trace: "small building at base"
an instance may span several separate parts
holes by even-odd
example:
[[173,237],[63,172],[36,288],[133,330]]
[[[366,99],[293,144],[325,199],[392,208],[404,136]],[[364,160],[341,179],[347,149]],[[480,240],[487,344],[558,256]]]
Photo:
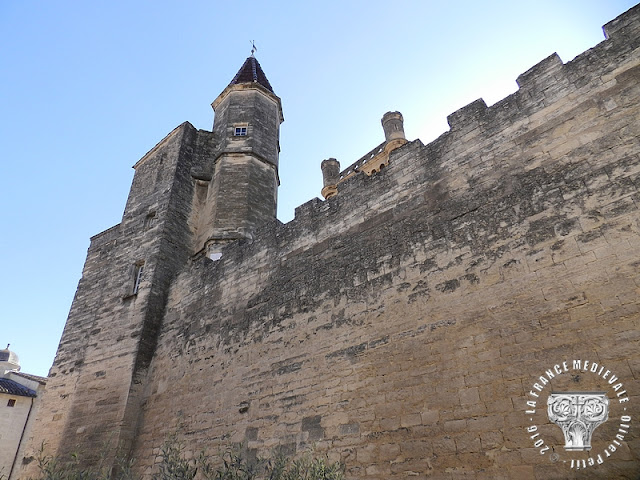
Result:
[[16,470],[15,466],[20,448],[35,417],[35,413],[46,384],[46,378],[20,372],[19,358],[15,353],[9,350],[9,344],[6,349],[0,350],[0,478],[11,478],[12,473]]

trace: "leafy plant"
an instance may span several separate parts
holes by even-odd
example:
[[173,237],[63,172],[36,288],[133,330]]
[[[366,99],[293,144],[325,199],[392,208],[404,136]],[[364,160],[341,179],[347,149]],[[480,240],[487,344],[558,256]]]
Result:
[[344,467],[340,462],[333,463],[329,463],[325,457],[320,458],[312,456],[311,452],[307,452],[301,457],[293,460],[284,458],[280,464],[276,463],[270,473],[269,480],[344,480]]
[[263,462],[259,461],[253,464],[247,461],[240,448],[230,448],[218,456],[221,461],[221,465],[216,466],[211,463],[211,459],[204,454],[203,452],[198,460],[199,465],[201,465],[204,480],[253,480],[259,478],[259,475],[263,468]]
[[184,457],[184,445],[178,440],[174,434],[167,439],[163,444],[160,452],[162,460],[159,466],[159,472],[153,476],[153,480],[191,480],[195,478],[198,468],[189,460]]
[[[195,458],[188,458],[185,454],[185,446],[174,433],[160,446],[160,455],[161,459],[153,476],[153,480],[344,480],[344,466],[338,462],[332,463],[325,457],[314,456],[312,452],[307,452],[299,458],[292,458],[277,453],[270,457],[249,461],[245,451],[242,447],[229,448],[216,456],[210,457],[203,452]],[[107,467],[108,451],[103,452],[96,466],[87,468],[81,466],[80,455],[74,454],[64,458],[46,455],[42,444],[37,460],[40,474],[36,480],[140,480],[132,472],[132,463],[117,460],[115,468]]]
[[132,462],[126,462],[118,457],[113,468],[105,466],[105,462],[107,450],[103,451],[96,466],[87,468],[81,466],[80,461],[80,455],[74,452],[67,457],[59,457],[45,454],[45,444],[43,443],[40,447],[36,460],[40,474],[37,480],[136,480],[132,472]]

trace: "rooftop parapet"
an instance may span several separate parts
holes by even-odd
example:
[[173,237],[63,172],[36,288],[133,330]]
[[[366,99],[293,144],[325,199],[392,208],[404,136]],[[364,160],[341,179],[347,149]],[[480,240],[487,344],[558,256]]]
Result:
[[[620,62],[640,46],[640,5],[637,5],[615,19],[603,26],[605,40],[565,64],[555,52],[517,77],[518,90],[489,107],[481,98],[450,114],[446,119],[451,129],[425,147],[429,155],[438,154],[443,149],[464,154],[470,141],[484,141],[506,128],[514,132],[522,132],[536,128],[563,114],[564,108],[556,107],[543,113],[546,108],[565,98],[570,100],[563,105],[571,105],[593,89],[601,88],[604,83],[611,81],[618,75],[638,64],[638,60],[631,58]],[[397,147],[405,143],[402,116],[399,112],[387,112],[382,119],[386,140],[342,170],[336,183],[334,176],[335,172],[325,174],[322,193],[325,198],[331,198],[340,191],[347,193],[346,181],[361,172],[372,175],[388,164],[390,146]],[[337,160],[331,159],[332,169],[340,165]],[[324,174],[328,165],[325,160],[322,167]],[[465,161],[464,156],[460,156],[458,161]],[[403,142],[393,146],[393,141]],[[307,210],[300,209],[301,216]]]
[[[337,195],[338,190],[337,188],[338,184],[346,180],[357,173],[363,172],[368,176],[375,174],[387,166],[389,162],[389,156],[390,152],[407,143],[404,132],[403,125],[403,115],[399,112],[388,112],[383,115],[381,121],[385,135],[385,141],[353,163],[341,172],[339,172],[340,164],[336,159],[330,159],[323,161],[321,166],[323,173],[324,185],[321,193],[325,199]],[[334,172],[336,168],[339,173]]]

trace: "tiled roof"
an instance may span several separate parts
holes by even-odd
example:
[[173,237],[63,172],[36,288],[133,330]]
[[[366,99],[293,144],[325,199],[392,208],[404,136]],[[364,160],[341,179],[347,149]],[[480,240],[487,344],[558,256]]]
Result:
[[43,385],[45,385],[48,379],[48,377],[44,377],[31,374],[29,374],[22,372],[17,372],[13,371],[15,372],[10,372],[14,375],[22,377],[26,379],[34,381],[39,383]]
[[251,83],[258,83],[269,90],[270,92],[274,93],[272,88],[268,80],[259,63],[255,57],[251,56],[246,59],[246,60],[236,75],[230,83],[230,85],[234,84]]
[[18,396],[29,397],[37,397],[36,392],[12,380],[5,378],[0,378],[0,393]]

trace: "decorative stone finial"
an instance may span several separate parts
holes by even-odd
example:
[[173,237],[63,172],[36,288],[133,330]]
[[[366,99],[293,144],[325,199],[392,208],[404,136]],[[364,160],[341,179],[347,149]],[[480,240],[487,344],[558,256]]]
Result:
[[321,167],[323,175],[323,188],[321,192],[325,199],[327,199],[337,194],[337,185],[340,179],[340,163],[334,158],[330,158],[325,160],[321,163]]
[[384,130],[386,142],[396,139],[405,139],[405,136],[403,126],[403,117],[401,113],[397,111],[393,112],[388,112],[383,115],[381,122]]
[[7,344],[7,348],[0,351],[0,376],[1,376],[8,371],[20,371],[20,364],[18,356],[13,352],[9,350],[10,344]]

